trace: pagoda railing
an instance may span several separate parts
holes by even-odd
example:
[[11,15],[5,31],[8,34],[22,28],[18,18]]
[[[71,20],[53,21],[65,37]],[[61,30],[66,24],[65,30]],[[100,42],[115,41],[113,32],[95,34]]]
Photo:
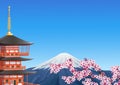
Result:
[[26,66],[14,67],[8,67],[4,66],[0,68],[0,70],[25,70],[26,68]]
[[39,84],[34,84],[32,83],[24,82],[24,85],[41,85]]
[[28,56],[30,54],[28,52],[24,52],[12,53],[8,53],[2,52],[1,54],[0,52],[0,57],[11,57],[9,56],[15,57],[24,56]]

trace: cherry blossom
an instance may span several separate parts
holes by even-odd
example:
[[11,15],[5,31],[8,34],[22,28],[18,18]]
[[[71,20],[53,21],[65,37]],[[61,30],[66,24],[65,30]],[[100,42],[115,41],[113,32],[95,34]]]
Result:
[[66,77],[67,76],[62,76],[62,79],[65,80],[66,83],[69,84],[73,83],[75,81],[75,77],[74,76],[70,76]]
[[[111,69],[112,75],[111,77],[105,76],[107,75],[103,72],[102,71],[99,65],[94,62],[96,61],[89,59],[85,59],[80,61],[80,65],[79,65],[81,69],[80,71],[74,68],[76,67],[73,66],[73,62],[72,59],[68,59],[67,61],[61,64],[51,64],[50,67],[50,73],[54,73],[57,74],[60,70],[65,68],[69,69],[69,71],[73,74],[70,76],[62,76],[62,79],[68,84],[70,84],[76,81],[76,80],[81,81],[82,80],[82,82],[83,85],[99,85],[99,84],[102,85],[120,85],[120,66],[113,66]],[[93,80],[90,79],[92,78],[95,79],[99,80],[101,82],[98,84],[98,83],[93,81]],[[92,70],[97,71],[95,72],[100,72],[99,74],[95,75]],[[89,78],[86,77],[91,76],[91,78]],[[83,79],[84,79],[83,81],[82,79]]]
[[119,78],[120,78],[120,66],[112,66],[111,68],[112,74],[113,72],[112,80],[114,81]]
[[57,73],[62,69],[62,65],[61,64],[55,65],[57,64],[51,64],[50,67],[51,71],[50,69],[50,73]]
[[84,69],[88,69],[93,68],[97,71],[100,70],[100,66],[95,63],[95,61],[86,59],[85,59],[81,61],[80,62],[80,66]]
[[98,85],[98,83],[94,82],[89,78],[86,78],[82,83],[82,84],[87,85]]

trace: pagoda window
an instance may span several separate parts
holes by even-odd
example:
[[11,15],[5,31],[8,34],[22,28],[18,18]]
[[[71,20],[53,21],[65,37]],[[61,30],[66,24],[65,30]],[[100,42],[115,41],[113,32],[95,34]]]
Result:
[[18,69],[20,66],[17,66]]
[[16,68],[16,65],[13,67]]
[[10,64],[9,61],[6,61],[5,64]]
[[15,50],[10,50],[10,53],[13,53],[14,51]]
[[18,76],[12,75],[11,74],[10,78],[16,78]]
[[6,69],[10,68],[10,65],[7,65],[2,68]]
[[8,80],[6,80],[6,83],[8,83]]
[[11,85],[13,85],[14,81],[15,80],[10,80]]
[[22,83],[18,83],[18,85],[24,85]]
[[17,63],[13,61],[11,62],[9,63],[11,64],[15,64]]
[[18,75],[19,78],[24,77],[22,75]]
[[9,78],[9,76],[7,75],[3,76],[6,78]]
[[21,81],[23,80],[19,79],[19,83],[23,82]]
[[6,50],[6,53],[9,53],[9,50]]
[[19,61],[17,61],[16,64],[21,64],[21,62]]
[[17,53],[18,53],[18,50],[13,50]]
[[14,66],[11,67],[14,68]]

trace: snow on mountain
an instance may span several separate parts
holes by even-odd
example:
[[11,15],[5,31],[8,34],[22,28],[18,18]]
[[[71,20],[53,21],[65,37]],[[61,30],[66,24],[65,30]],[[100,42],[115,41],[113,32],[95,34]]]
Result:
[[72,59],[73,63],[74,68],[75,67],[79,67],[80,60],[71,55],[72,54],[66,53],[61,53],[51,59],[33,68],[33,70],[40,69],[45,69],[50,67],[50,64],[61,64],[65,62],[66,60],[71,59]]

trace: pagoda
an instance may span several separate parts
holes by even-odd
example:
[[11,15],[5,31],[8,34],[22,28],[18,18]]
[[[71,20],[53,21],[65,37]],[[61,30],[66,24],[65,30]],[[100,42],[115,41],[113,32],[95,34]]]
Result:
[[[12,34],[10,30],[11,28],[10,12],[10,6],[8,6],[8,31],[7,33],[4,37],[0,38],[0,85],[30,85],[28,84],[29,83],[25,84],[24,79],[25,75],[27,75],[32,73],[34,72],[29,72],[25,70],[27,68],[24,66],[22,66],[22,61],[26,61],[31,59],[27,58],[20,57],[22,56],[27,56],[29,55],[30,45],[32,45],[32,43],[28,42],[17,37]],[[29,84],[32,85],[36,85],[34,84]]]

